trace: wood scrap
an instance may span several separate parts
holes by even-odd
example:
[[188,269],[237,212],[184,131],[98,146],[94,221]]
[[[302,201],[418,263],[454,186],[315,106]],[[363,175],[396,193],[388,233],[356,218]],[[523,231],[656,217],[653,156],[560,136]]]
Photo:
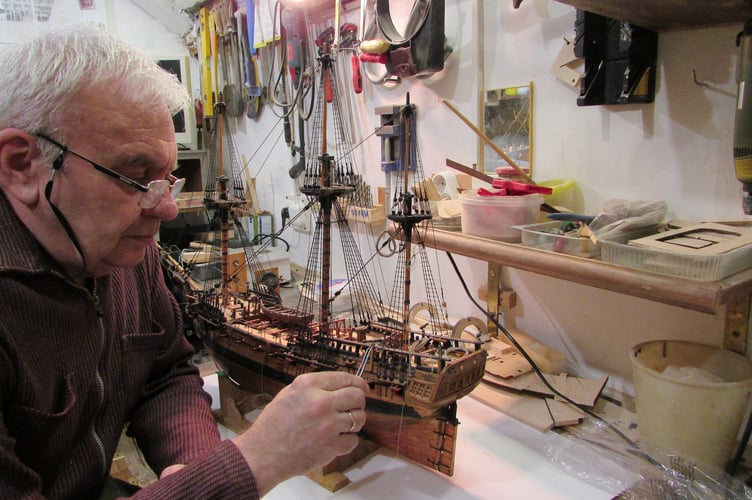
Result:
[[549,399],[516,393],[500,388],[481,383],[470,393],[470,397],[484,404],[524,423],[542,432],[558,427],[578,424],[586,416],[581,410],[569,404]]
[[246,201],[248,201],[250,205],[249,210],[249,215],[258,215],[260,212],[259,202],[256,190],[256,179],[250,176],[248,165],[245,155],[241,155],[246,185]]
[[416,184],[412,189],[413,194],[422,193],[430,201],[437,201],[442,199],[440,194],[431,179],[425,179]]
[[[566,371],[566,359],[564,355],[551,347],[516,329],[511,329],[507,328],[512,336],[522,347],[543,373],[556,374],[561,373]],[[487,344],[487,349],[491,352],[502,351],[509,348],[516,350],[503,336],[499,338],[491,338]]]
[[[551,375],[544,374],[545,378],[554,389],[578,404],[586,406],[593,407],[608,379],[605,375],[598,379],[590,379],[563,374]],[[497,376],[487,370],[483,380],[510,389],[525,392],[530,392],[550,397],[561,399],[545,385],[536,374],[531,372],[512,378],[505,378]]]
[[486,361],[485,369],[485,373],[498,377],[505,378],[517,377],[532,371],[532,367],[526,359],[516,352],[513,351],[502,354],[489,356]]

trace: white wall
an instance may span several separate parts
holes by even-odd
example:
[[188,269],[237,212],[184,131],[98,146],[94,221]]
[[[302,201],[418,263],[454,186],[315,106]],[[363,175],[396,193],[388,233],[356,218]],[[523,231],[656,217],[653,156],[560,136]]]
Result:
[[[551,0],[526,0],[517,11],[510,1],[484,0],[485,88],[519,85],[534,81],[535,180],[572,176],[577,183],[574,209],[593,214],[609,198],[663,199],[668,202],[671,216],[686,219],[741,219],[741,185],[734,177],[731,146],[734,110],[736,48],[733,41],[742,24],[662,33],[659,37],[657,88],[655,104],[616,106],[576,107],[577,90],[556,79],[549,70],[566,37],[574,35],[574,9]],[[612,385],[621,386],[620,378],[630,379],[629,347],[642,339],[662,337],[699,339],[719,345],[723,326],[713,317],[506,268],[503,280],[520,295],[513,319],[520,328],[566,352],[573,370],[590,375],[603,371],[615,375]],[[351,95],[357,141],[371,134],[379,122],[373,108],[385,104],[403,104],[407,90],[417,107],[419,146],[427,174],[444,170],[446,157],[468,165],[476,162],[478,139],[440,100],[446,98],[477,124],[478,95],[475,12],[475,0],[446,0],[446,35],[454,51],[443,74],[425,81],[405,81],[394,90],[366,83],[363,95]],[[263,109],[260,120],[236,119],[234,138],[241,152],[251,160],[251,174],[256,177],[261,207],[273,212],[277,228],[285,195],[297,190],[287,171],[295,161],[279,139],[281,125],[270,109]],[[121,37],[156,53],[172,53],[180,47],[179,41],[129,2],[114,2],[110,25]],[[461,287],[443,255],[439,255],[442,281],[451,315],[479,314],[459,291]],[[355,153],[362,172],[373,185],[383,185],[378,138],[373,136]],[[471,291],[486,282],[486,270],[484,264],[458,258]],[[282,235],[293,246],[292,259],[305,264],[308,238],[294,231]],[[692,82],[692,68],[700,78],[722,89],[722,93],[699,87]],[[357,13],[348,20],[357,23]]]

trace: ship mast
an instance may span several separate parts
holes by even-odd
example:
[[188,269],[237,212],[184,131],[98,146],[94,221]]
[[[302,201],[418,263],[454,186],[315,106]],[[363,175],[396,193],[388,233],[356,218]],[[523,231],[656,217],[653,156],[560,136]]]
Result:
[[[219,248],[211,251],[218,253],[220,268],[220,276],[219,297],[223,303],[228,303],[231,290],[229,285],[238,272],[231,270],[229,254],[230,244],[230,226],[236,218],[234,209],[246,203],[244,188],[240,179],[240,167],[237,163],[235,148],[231,136],[227,135],[229,131],[228,119],[225,110],[222,93],[220,92],[214,107],[216,119],[216,126],[213,132],[211,152],[207,168],[204,192],[204,203],[208,211],[213,214],[214,222],[219,225],[214,227],[215,232],[210,232],[212,248],[218,231],[219,240]],[[230,159],[231,166],[227,169],[224,163],[226,157]],[[236,232],[243,234],[242,227],[236,227]],[[248,253],[246,253],[246,266],[248,263]],[[214,287],[208,282],[205,287]],[[231,174],[232,178],[227,175],[226,171]]]
[[[403,235],[404,241],[403,261],[404,265],[402,303],[402,348],[408,348],[410,327],[409,316],[411,301],[411,280],[413,228],[421,222],[432,218],[430,211],[425,207],[427,200],[421,188],[417,185],[411,186],[410,177],[418,170],[415,140],[411,135],[414,106],[410,102],[410,96],[407,92],[406,103],[401,109],[401,117],[403,133],[402,170],[402,191],[395,190],[395,196],[392,212],[386,217],[391,221],[398,224]],[[411,191],[415,188],[415,194]]]
[[217,114],[217,152],[218,156],[217,179],[217,201],[219,209],[220,227],[220,282],[225,285],[221,286],[222,302],[226,305],[229,301],[229,286],[226,285],[229,281],[229,212],[227,186],[228,177],[224,175],[223,166],[223,121],[225,107],[222,94],[220,92],[219,99],[215,107]]
[[354,188],[350,183],[342,182],[345,178],[338,171],[332,155],[328,154],[327,144],[328,108],[333,102],[333,65],[331,32],[328,31],[316,41],[319,46],[321,67],[321,79],[323,94],[322,104],[319,114],[321,135],[320,140],[320,155],[318,159],[318,176],[314,177],[315,182],[308,183],[300,188],[302,194],[317,199],[320,213],[317,222],[317,230],[321,231],[322,256],[319,279],[320,283],[320,301],[319,320],[321,325],[322,333],[326,333],[330,316],[330,307],[331,260],[332,244],[331,240],[333,216],[333,208],[338,197],[352,192]]

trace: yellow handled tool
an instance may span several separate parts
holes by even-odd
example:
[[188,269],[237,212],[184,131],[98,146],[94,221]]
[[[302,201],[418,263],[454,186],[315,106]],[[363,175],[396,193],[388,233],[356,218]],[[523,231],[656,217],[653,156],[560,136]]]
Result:
[[203,114],[205,118],[213,117],[214,99],[214,89],[212,79],[212,58],[213,52],[210,37],[210,11],[206,8],[199,9],[200,35],[200,43],[202,59],[201,69],[202,73]]

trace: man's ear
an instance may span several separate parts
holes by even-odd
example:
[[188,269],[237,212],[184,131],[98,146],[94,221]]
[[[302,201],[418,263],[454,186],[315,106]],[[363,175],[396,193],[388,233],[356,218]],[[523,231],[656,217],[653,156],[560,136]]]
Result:
[[40,194],[38,177],[40,170],[32,167],[37,163],[41,156],[35,137],[20,129],[8,128],[0,131],[0,186],[7,196],[11,196],[26,204],[33,204],[37,202]]

